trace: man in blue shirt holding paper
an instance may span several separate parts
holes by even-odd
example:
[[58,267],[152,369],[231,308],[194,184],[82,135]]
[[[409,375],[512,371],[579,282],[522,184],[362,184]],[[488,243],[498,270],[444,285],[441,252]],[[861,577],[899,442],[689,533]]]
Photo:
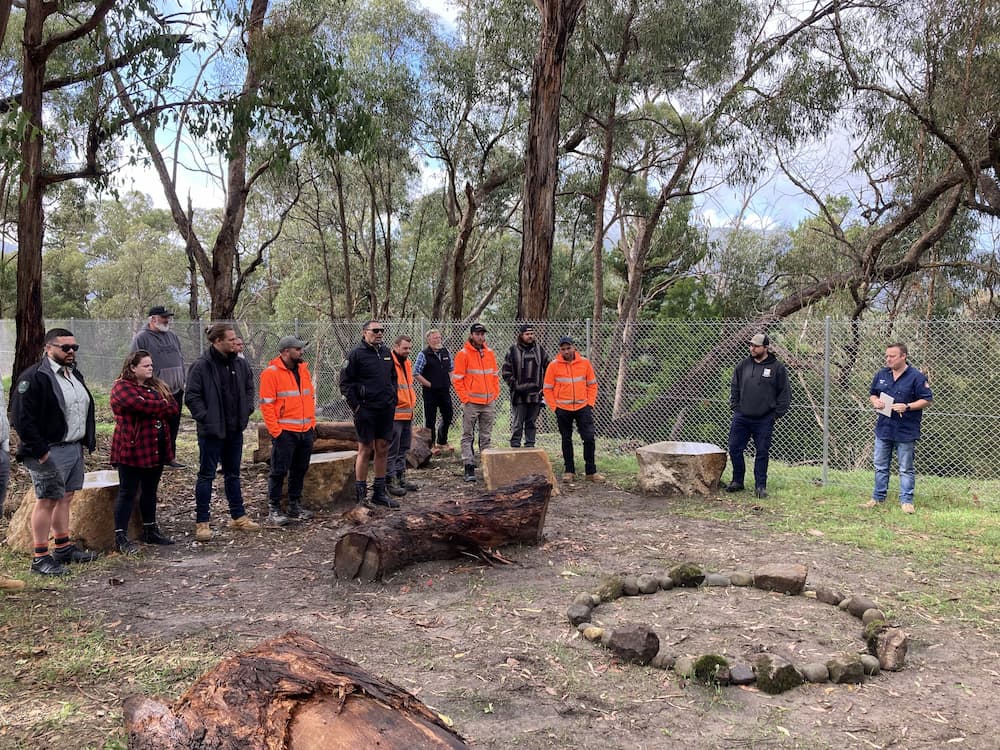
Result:
[[901,343],[893,343],[886,348],[885,357],[886,366],[875,375],[870,388],[870,402],[877,411],[889,408],[889,415],[879,414],[876,425],[874,453],[875,481],[872,498],[864,507],[877,508],[886,500],[892,452],[896,453],[900,479],[900,500],[902,512],[909,514],[914,513],[913,497],[915,484],[914,455],[916,441],[920,438],[922,411],[931,403],[933,396],[926,376],[907,362],[908,347]]

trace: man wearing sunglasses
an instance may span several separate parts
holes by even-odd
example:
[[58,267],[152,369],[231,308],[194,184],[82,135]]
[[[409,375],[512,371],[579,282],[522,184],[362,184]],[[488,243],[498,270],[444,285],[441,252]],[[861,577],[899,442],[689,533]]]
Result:
[[[61,328],[54,328],[46,332],[44,354],[40,362],[19,375],[13,401],[13,424],[20,438],[17,457],[30,472],[37,497],[31,519],[34,547],[31,569],[35,574],[59,576],[67,573],[66,564],[92,561],[98,557],[95,553],[79,549],[70,540],[70,504],[75,492],[84,486],[84,446],[92,453],[95,448],[95,412],[93,399],[76,367],[76,353],[79,347],[71,331]],[[49,534],[54,538],[54,549],[49,551]]]

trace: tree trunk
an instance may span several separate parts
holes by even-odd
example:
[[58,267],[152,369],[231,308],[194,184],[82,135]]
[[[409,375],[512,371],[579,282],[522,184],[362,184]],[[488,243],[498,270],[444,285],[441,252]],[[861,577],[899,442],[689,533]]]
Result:
[[552,255],[555,226],[555,201],[558,173],[560,104],[568,43],[583,5],[583,0],[535,0],[541,14],[541,29],[533,70],[525,163],[525,181],[523,207],[523,231],[520,263],[517,314],[518,320],[545,320],[548,315]]
[[535,475],[482,496],[470,498],[449,498],[428,506],[379,518],[357,527],[340,538],[335,548],[334,569],[338,578],[359,578],[365,581],[375,581],[406,565],[422,561],[455,558],[463,552],[495,547],[509,543],[536,544],[540,541],[552,485],[543,477]]
[[455,750],[468,747],[459,735],[448,728],[439,715],[408,692],[363,670],[360,666],[328,650],[304,634],[293,631],[225,660],[201,678],[171,706],[140,695],[128,697],[123,705],[129,746],[133,750],[350,750],[361,748]]

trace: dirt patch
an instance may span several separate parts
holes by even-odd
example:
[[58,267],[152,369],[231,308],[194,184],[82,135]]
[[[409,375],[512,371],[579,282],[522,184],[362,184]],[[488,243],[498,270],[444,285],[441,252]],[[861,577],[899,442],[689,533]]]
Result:
[[[49,594],[55,605],[88,611],[109,633],[167,650],[192,651],[212,660],[294,628],[406,689],[455,722],[455,728],[477,748],[607,748],[732,747],[884,748],[995,747],[1000,723],[993,703],[1000,681],[995,630],[932,615],[915,604],[919,592],[936,593],[935,582],[905,559],[864,552],[812,538],[771,533],[765,519],[734,513],[731,521],[686,518],[675,511],[703,501],[724,510],[726,499],[678,502],[644,498],[609,487],[573,484],[551,501],[542,546],[504,549],[514,565],[490,567],[473,558],[430,563],[405,568],[377,585],[338,580],[332,576],[333,547],[343,524],[338,516],[321,515],[309,523],[244,535],[224,528],[224,500],[213,500],[217,540],[201,546],[193,542],[193,470],[168,472],[162,489],[161,525],[178,539],[176,547],[150,548],[142,559],[112,558],[76,573],[66,590]],[[620,664],[608,652],[582,639],[564,618],[575,594],[592,589],[603,574],[655,572],[687,559],[712,570],[752,569],[766,562],[797,562],[809,566],[809,582],[871,597],[900,623],[911,639],[907,670],[876,676],[861,686],[807,685],[775,697],[750,688],[711,688],[681,681],[671,672]],[[626,621],[649,622],[677,654],[777,652],[797,662],[862,648],[860,621],[832,607],[800,597],[785,597],[752,589],[722,588],[667,592],[619,600],[596,611],[608,625]],[[89,687],[91,704],[104,715],[53,729],[37,747],[100,745],[109,728],[120,727],[120,701],[129,691],[121,673]],[[453,459],[435,461],[431,470],[413,473],[424,490],[403,500],[408,505],[476,491],[461,481],[461,466]],[[253,515],[265,513],[265,468],[245,470],[245,492]],[[933,576],[953,582],[979,574],[956,565]]]

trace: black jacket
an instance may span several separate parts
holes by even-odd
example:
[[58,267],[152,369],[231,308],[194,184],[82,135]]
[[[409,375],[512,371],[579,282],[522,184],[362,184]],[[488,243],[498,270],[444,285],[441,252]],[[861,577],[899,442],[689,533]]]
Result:
[[752,418],[759,418],[773,413],[777,417],[783,417],[790,407],[790,388],[786,367],[770,352],[761,363],[748,356],[735,367],[731,382],[730,405],[733,411]]
[[244,430],[255,407],[255,391],[252,373],[245,359],[235,356],[230,358],[216,353],[214,356],[224,360],[232,374],[229,383],[223,383],[220,377],[220,367],[213,361],[214,346],[210,346],[192,365],[188,373],[184,401],[197,424],[197,435],[222,439],[227,435],[224,398],[235,401],[237,413],[237,426],[240,431]]
[[[51,444],[62,442],[67,430],[62,389],[56,381],[56,374],[44,357],[38,364],[28,368],[19,376],[12,403],[12,423],[18,434],[20,441],[16,456],[20,461],[27,457],[39,459],[47,453]],[[75,369],[71,372],[87,392],[90,401],[86,419],[85,434],[82,444],[92,453],[96,446],[95,414],[94,399],[86,387],[82,374]]]
[[348,354],[341,368],[339,383],[340,390],[352,411],[356,412],[359,407],[363,406],[374,410],[395,409],[397,398],[397,380],[396,371],[390,350],[383,345],[375,347],[363,341]]

